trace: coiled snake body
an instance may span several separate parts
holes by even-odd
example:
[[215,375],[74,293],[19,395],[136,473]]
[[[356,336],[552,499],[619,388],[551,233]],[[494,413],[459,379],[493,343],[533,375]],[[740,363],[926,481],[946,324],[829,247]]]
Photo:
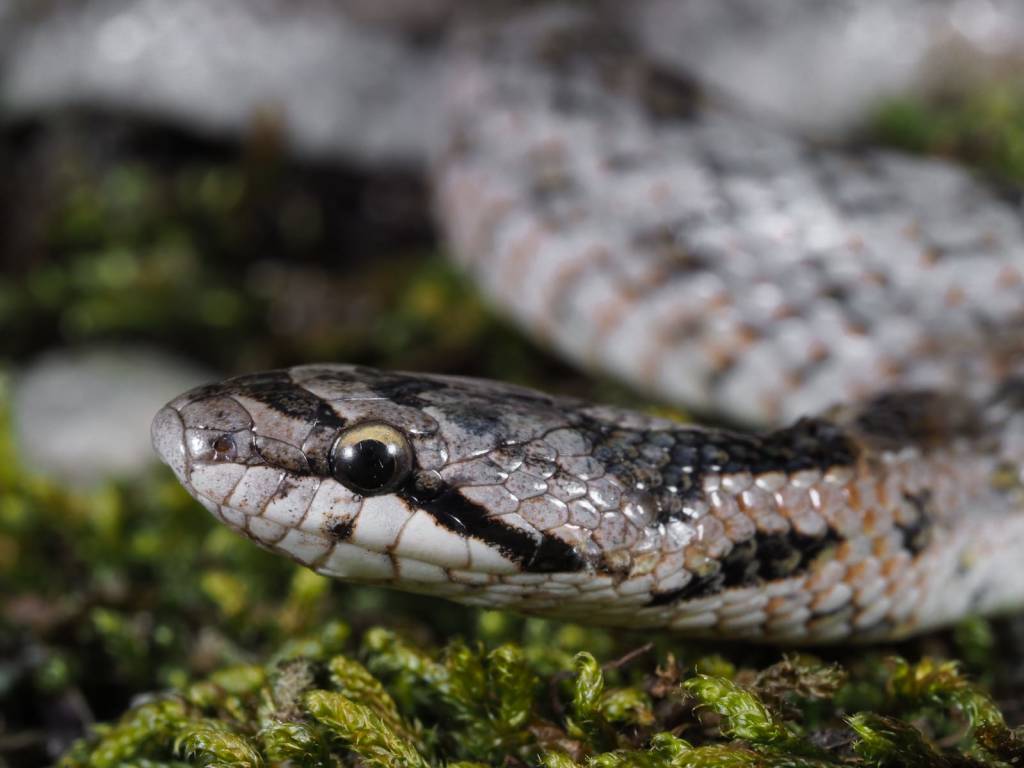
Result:
[[572,620],[629,627],[664,627],[694,635],[799,642],[896,637],[953,620],[967,612],[1003,610],[1024,602],[1024,488],[1024,386],[1014,377],[1020,356],[1024,230],[1018,213],[954,167],[867,149],[852,154],[808,143],[702,98],[688,82],[663,71],[578,8],[549,10],[459,35],[450,55],[443,145],[435,160],[438,210],[456,253],[497,304],[528,328],[582,363],[609,370],[663,396],[759,424],[792,424],[757,436],[702,429],[490,382],[323,364],[244,376],[187,393],[160,411],[153,424],[154,445],[192,494],[224,522],[263,545],[329,575]]

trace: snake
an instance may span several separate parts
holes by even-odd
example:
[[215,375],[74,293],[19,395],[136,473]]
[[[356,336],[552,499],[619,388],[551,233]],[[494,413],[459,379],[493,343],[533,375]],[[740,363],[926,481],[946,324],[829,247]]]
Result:
[[[709,74],[682,51],[683,67],[656,52],[619,11],[543,3],[518,13],[505,9],[447,28],[427,71],[440,61],[436,97],[415,102],[423,120],[402,123],[400,155],[435,129],[429,160],[437,217],[454,257],[492,303],[536,339],[585,368],[608,373],[659,399],[723,418],[737,428],[706,427],[491,381],[327,363],[243,375],[190,390],[161,409],[152,422],[152,445],[186,489],[221,522],[256,543],[329,577],[447,598],[461,603],[602,626],[665,630],[693,637],[799,644],[896,639],[954,622],[965,615],[1005,612],[1024,605],[1024,341],[1024,224],[1012,198],[948,162],[808,136],[705,86]],[[351,151],[352,136],[342,138],[298,120],[298,151]]]

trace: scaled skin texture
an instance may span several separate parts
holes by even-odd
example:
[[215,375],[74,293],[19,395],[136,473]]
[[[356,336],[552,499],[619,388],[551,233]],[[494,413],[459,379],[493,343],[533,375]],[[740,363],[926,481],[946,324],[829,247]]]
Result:
[[[758,436],[695,428],[629,411],[585,404],[495,382],[336,365],[313,365],[246,376],[189,391],[161,410],[153,421],[153,446],[190,492],[221,521],[259,544],[329,576],[449,597],[461,602],[608,626],[663,627],[690,635],[805,643],[900,636],[974,612],[1004,609],[1020,602],[1024,589],[1016,554],[1024,540],[1019,487],[993,482],[1013,441],[983,441],[991,414],[1013,407],[1012,398],[990,404],[987,412],[928,393],[894,395]],[[367,435],[396,443],[398,460],[375,465],[386,484],[370,491],[354,488],[339,449]]]

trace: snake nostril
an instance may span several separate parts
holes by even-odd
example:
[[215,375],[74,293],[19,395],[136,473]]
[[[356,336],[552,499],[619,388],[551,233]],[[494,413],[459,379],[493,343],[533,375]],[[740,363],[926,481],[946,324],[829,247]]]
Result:
[[236,453],[236,445],[233,439],[227,435],[222,435],[213,440],[211,445],[215,458],[220,459],[228,459],[234,457]]

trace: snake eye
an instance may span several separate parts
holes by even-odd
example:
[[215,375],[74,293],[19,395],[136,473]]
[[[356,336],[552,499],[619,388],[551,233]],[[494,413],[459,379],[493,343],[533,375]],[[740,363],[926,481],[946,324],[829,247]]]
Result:
[[352,490],[369,495],[389,491],[401,484],[410,473],[412,466],[412,452],[407,439],[400,431],[386,424],[378,423],[364,423],[351,428],[340,435],[333,446],[332,457],[333,474],[337,480]]

